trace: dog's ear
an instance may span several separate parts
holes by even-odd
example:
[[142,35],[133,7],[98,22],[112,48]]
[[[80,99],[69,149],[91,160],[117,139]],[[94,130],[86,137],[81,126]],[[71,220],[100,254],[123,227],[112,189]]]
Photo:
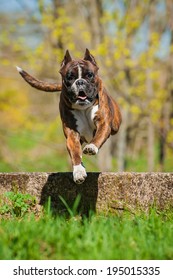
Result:
[[68,62],[72,61],[71,55],[70,54],[68,50],[67,49],[63,60],[61,64],[61,67],[65,66]]
[[93,64],[98,68],[97,63],[93,55],[92,56],[90,52],[86,47],[85,55],[84,56],[84,60],[89,61]]

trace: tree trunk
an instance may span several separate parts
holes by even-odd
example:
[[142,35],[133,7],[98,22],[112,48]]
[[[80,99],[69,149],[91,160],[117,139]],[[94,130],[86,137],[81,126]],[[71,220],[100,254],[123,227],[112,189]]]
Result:
[[[94,47],[96,48],[101,42],[103,38],[103,27],[100,20],[103,14],[102,3],[102,1],[100,0],[86,0],[85,3],[87,14],[86,19],[87,17],[88,24],[90,28],[91,35],[92,41],[92,47]],[[81,4],[83,4],[82,2]]]
[[[148,141],[147,146],[148,144],[147,150],[147,154],[148,168],[147,168],[149,172],[150,172],[154,170],[154,127],[151,116],[151,112],[149,109],[148,116],[148,124],[147,122],[148,132],[147,139]],[[146,76],[147,82],[146,86],[147,92],[148,100],[149,104],[151,99],[152,99],[153,93],[153,85],[152,81],[150,77],[151,69],[148,68],[146,72]]]
[[112,163],[111,146],[111,138],[109,138],[100,150],[98,156],[98,163],[99,169],[101,172],[106,171],[111,171],[112,169]]
[[124,108],[122,111],[122,123],[120,129],[118,133],[118,143],[117,148],[118,150],[117,155],[117,159],[118,171],[121,172],[125,170],[125,160],[127,144],[127,133],[128,121],[129,113],[127,108]]

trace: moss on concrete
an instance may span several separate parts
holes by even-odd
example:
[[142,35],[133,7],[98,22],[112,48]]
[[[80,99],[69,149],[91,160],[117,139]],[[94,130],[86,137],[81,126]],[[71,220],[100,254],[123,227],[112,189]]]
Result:
[[52,208],[59,213],[63,213],[67,211],[66,207],[60,198],[61,196],[65,200],[69,207],[72,207],[78,195],[81,197],[78,207],[79,212],[83,214],[88,214],[90,210],[100,212],[112,212],[128,210],[133,211],[136,209],[148,210],[152,206],[162,209],[173,207],[173,173],[135,173],[131,172],[113,173],[108,172],[102,173],[89,173],[85,182],[80,185],[75,184],[72,179],[72,173],[69,172],[65,173],[22,173],[0,173],[0,193],[13,190],[16,188],[19,192],[28,193],[35,196],[40,204],[45,204],[49,197],[51,197]]

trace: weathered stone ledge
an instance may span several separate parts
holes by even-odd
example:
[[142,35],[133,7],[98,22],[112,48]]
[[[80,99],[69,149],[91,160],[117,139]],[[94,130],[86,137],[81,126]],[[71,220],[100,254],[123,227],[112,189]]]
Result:
[[62,197],[71,208],[79,194],[81,198],[79,207],[81,212],[87,214],[90,209],[98,212],[102,211],[107,212],[111,211],[112,212],[126,210],[132,211],[136,209],[141,209],[146,210],[153,205],[160,209],[164,209],[168,207],[173,207],[173,173],[135,173],[131,172],[113,173],[108,172],[102,173],[88,173],[88,177],[84,183],[80,185],[75,184],[72,179],[72,173],[69,172],[65,173],[25,173],[0,173],[0,194],[1,194],[7,191],[16,190],[33,195],[36,197],[39,204],[44,204],[50,196],[53,209],[60,213],[65,211],[66,208],[59,197]]

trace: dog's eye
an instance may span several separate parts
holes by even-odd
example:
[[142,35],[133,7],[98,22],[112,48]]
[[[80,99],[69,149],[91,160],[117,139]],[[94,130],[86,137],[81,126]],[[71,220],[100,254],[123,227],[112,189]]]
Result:
[[89,71],[86,75],[87,77],[91,79],[92,78],[94,77],[94,73],[90,72]]
[[74,79],[75,78],[73,74],[68,74],[66,77],[67,80],[70,81]]

